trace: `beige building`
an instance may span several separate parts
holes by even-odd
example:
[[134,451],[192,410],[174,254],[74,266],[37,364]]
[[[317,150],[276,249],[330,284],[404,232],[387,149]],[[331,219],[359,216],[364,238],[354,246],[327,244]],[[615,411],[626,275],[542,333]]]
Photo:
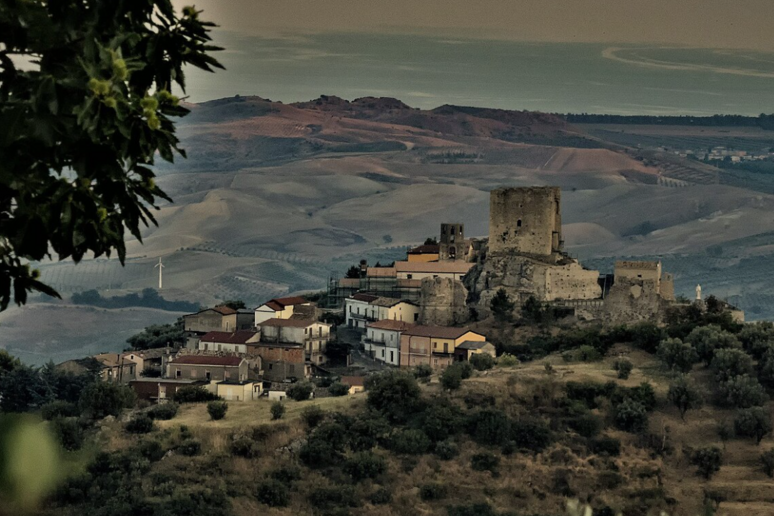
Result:
[[616,261],[614,272],[615,282],[619,283],[623,282],[632,284],[633,287],[640,286],[643,288],[656,292],[662,299],[669,301],[675,301],[673,275],[662,272],[662,265],[660,261]]
[[400,367],[413,367],[423,364],[429,365],[434,369],[448,367],[454,360],[454,354],[457,347],[465,342],[472,341],[486,341],[486,337],[465,327],[461,328],[437,326],[412,326],[401,333]]
[[167,378],[193,380],[204,380],[208,382],[229,380],[242,382],[248,379],[248,363],[244,358],[233,356],[184,355],[175,358],[167,364]]
[[416,262],[403,261],[405,262],[395,262],[395,271],[398,280],[421,280],[425,278],[447,278],[459,280],[468,273],[474,264],[462,261]]
[[198,349],[204,351],[209,351],[239,353],[247,353],[249,344],[260,341],[260,333],[253,330],[242,330],[234,332],[225,332],[217,331],[209,332],[201,337],[198,345]]
[[454,356],[455,354],[455,360],[460,361],[468,361],[474,354],[487,354],[494,358],[496,357],[496,349],[494,345],[486,341],[464,341],[455,348]]
[[219,331],[230,332],[251,329],[254,325],[254,316],[252,312],[240,312],[224,305],[212,308],[208,308],[194,314],[190,314],[183,317],[184,321],[184,328],[186,339],[186,347],[190,349],[197,349],[199,338],[206,333],[213,331]]
[[[308,308],[313,308],[313,303],[302,297],[295,297],[275,298],[263,304],[255,309],[254,318],[254,325],[257,326],[261,323],[270,319],[289,319],[295,314],[302,312],[306,315],[309,315]],[[307,307],[306,311],[300,307]]]
[[262,322],[259,326],[261,333],[261,342],[265,344],[279,343],[300,345],[304,348],[307,360],[316,365],[322,364],[326,362],[325,354],[330,337],[331,325],[320,321],[292,318],[294,319],[272,319]]
[[263,392],[263,382],[226,380],[227,381],[218,382],[215,387],[217,395],[227,401],[251,401],[259,399]]
[[136,364],[135,373],[135,379],[142,377],[145,370],[150,375],[161,376],[166,369],[166,364],[174,352],[173,348],[168,347],[164,348],[156,348],[144,350],[122,352],[122,356]]
[[121,354],[113,353],[104,353],[93,356],[102,366],[100,373],[100,378],[104,381],[128,384],[130,380],[134,380],[139,373],[137,363]]

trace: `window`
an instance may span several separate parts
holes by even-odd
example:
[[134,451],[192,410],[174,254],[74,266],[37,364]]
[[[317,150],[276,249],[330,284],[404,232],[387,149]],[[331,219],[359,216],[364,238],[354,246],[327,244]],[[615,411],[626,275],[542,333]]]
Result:
[[295,373],[295,367],[294,365],[290,365],[288,369],[288,371],[290,375],[294,375]]
[[224,370],[224,380],[228,380],[230,376],[229,372],[228,370]]
[[385,356],[385,350],[383,349],[382,348],[381,353],[382,358],[386,357]]
[[413,275],[411,274],[407,274],[407,279],[412,279],[413,277]]
[[210,371],[205,371],[205,379],[208,381],[212,380],[211,379],[211,375]]
[[522,219],[518,219],[517,222],[517,227],[522,227]]
[[182,374],[180,368],[176,369],[176,373],[175,374],[176,378],[181,378]]
[[419,314],[417,313],[415,313],[414,316],[414,322],[417,322],[418,320],[418,318]]
[[394,351],[391,351],[390,354],[390,362],[394,362]]
[[270,363],[268,367],[269,370],[272,370],[273,368],[273,364]]
[[217,344],[217,351],[221,351],[221,344]]

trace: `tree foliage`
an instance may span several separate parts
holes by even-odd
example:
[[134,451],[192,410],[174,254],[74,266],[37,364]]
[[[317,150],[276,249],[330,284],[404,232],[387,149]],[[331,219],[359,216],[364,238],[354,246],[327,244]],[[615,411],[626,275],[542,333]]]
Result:
[[501,323],[508,322],[512,319],[515,306],[515,304],[504,289],[500,288],[490,302],[490,308],[496,321]]
[[736,435],[744,437],[753,437],[759,445],[763,437],[772,432],[772,424],[770,412],[762,407],[751,407],[753,408],[741,409],[734,420],[734,428]]
[[713,325],[695,327],[685,340],[695,348],[700,358],[708,365],[712,362],[716,350],[730,348],[739,348],[741,345],[737,338],[731,333],[721,329],[719,326]]
[[674,383],[670,385],[667,396],[668,401],[675,405],[680,411],[681,419],[685,420],[685,413],[689,410],[699,409],[703,404],[703,399],[699,391],[690,381],[687,376],[681,375]]
[[184,326],[183,318],[178,318],[174,324],[153,325],[146,327],[143,331],[128,338],[127,343],[135,350],[141,350],[166,347],[180,347],[185,343]]
[[57,296],[55,290],[39,281],[39,273],[29,267],[29,261],[39,261],[52,254],[79,262],[88,252],[98,256],[116,253],[123,264],[125,257],[125,231],[141,240],[140,226],[156,222],[151,211],[166,194],[155,184],[152,167],[157,151],[163,160],[173,161],[173,152],[182,154],[171,118],[189,113],[170,92],[174,84],[185,90],[184,65],[210,70],[223,67],[207,53],[220,49],[209,44],[211,23],[200,20],[198,11],[187,7],[179,17],[170,0],[53,2],[38,0],[4,2],[0,10],[0,309],[6,309],[11,299],[23,305],[30,290]]
[[719,349],[715,351],[711,364],[711,368],[718,382],[723,382],[727,381],[731,378],[738,376],[751,374],[753,370],[753,362],[750,356],[740,349]]
[[748,375],[743,375],[730,378],[727,381],[718,383],[717,390],[718,402],[721,406],[743,408],[747,408],[760,406],[766,403],[769,398],[760,382],[755,378]]
[[657,355],[668,368],[685,373],[690,372],[694,364],[700,359],[694,347],[687,343],[682,342],[681,339],[671,338],[662,341],[658,348]]
[[366,377],[365,386],[368,393],[367,402],[368,406],[382,413],[390,422],[404,422],[418,409],[420,401],[420,390],[415,378],[410,372],[398,370],[391,370]]
[[720,449],[716,447],[709,447],[696,450],[691,454],[691,461],[698,469],[698,473],[706,479],[710,479],[720,468],[722,464],[722,453]]

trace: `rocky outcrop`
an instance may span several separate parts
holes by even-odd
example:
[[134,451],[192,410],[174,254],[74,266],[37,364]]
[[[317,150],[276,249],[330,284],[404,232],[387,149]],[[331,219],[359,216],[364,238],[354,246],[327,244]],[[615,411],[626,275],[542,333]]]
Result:
[[470,312],[467,305],[468,292],[462,282],[448,278],[426,278],[422,280],[420,303],[420,323],[425,325],[446,326],[454,326],[468,322]]

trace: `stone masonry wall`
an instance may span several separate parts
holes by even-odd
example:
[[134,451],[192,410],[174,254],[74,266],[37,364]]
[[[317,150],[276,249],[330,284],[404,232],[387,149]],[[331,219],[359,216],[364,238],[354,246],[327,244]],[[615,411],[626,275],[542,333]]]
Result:
[[420,324],[440,326],[452,326],[465,323],[469,318],[469,310],[466,303],[468,292],[462,282],[449,278],[426,278],[422,280],[420,303]]
[[534,187],[530,188],[502,188],[493,190],[490,195],[489,253],[511,252],[529,255],[548,256],[560,250],[561,232],[561,212],[560,208],[561,192],[558,187]]

